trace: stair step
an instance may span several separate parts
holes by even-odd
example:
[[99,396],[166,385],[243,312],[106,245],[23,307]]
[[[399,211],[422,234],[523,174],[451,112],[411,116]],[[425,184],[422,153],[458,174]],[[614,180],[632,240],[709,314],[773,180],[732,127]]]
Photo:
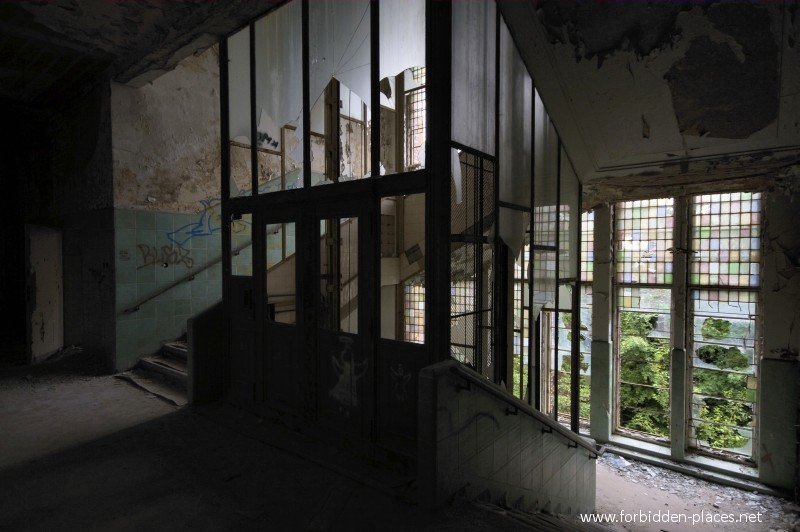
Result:
[[175,382],[184,386],[188,383],[188,370],[185,361],[178,360],[161,356],[152,356],[150,357],[144,357],[140,359],[139,364],[144,369],[158,373]]
[[181,360],[185,362],[188,358],[188,347],[187,342],[180,340],[175,340],[177,341],[163,342],[161,351],[163,355],[168,358]]
[[188,403],[185,387],[179,386],[174,380],[166,378],[161,374],[155,374],[154,372],[137,367],[136,369],[128,371],[115,375],[116,378],[124,380],[176,406],[181,407]]

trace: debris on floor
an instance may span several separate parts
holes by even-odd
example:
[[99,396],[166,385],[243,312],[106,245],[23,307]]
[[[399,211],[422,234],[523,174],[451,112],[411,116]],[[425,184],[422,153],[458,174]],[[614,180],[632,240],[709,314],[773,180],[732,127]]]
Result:
[[[708,526],[707,530],[800,531],[800,507],[782,498],[718,484],[670,470],[612,454],[607,452],[598,462],[597,489],[598,494],[597,513],[608,513],[669,510],[675,512],[702,512],[738,514],[755,514],[760,512],[763,517],[763,522],[746,525],[739,523],[718,523]],[[657,526],[653,523],[649,526],[617,525],[618,530],[684,530],[679,527]],[[703,530],[698,527],[690,527],[691,530]]]

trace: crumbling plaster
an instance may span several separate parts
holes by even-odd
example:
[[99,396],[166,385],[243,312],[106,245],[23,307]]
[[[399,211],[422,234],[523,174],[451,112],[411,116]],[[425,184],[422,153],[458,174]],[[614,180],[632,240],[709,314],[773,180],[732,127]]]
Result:
[[763,352],[765,357],[797,359],[800,348],[800,230],[800,176],[787,187],[767,195],[766,208],[766,218],[763,237],[763,278],[762,301],[764,308],[763,333]]
[[788,166],[797,164],[800,142],[800,48],[797,43],[800,26],[797,6],[784,3],[729,5],[725,3],[641,3],[613,6],[605,2],[564,2],[554,0],[539,2],[502,2],[498,4],[518,43],[538,89],[588,193],[585,204],[596,203],[599,198],[615,199],[630,191],[641,198],[643,186],[651,190],[754,176],[758,170],[764,179],[782,175]]
[[26,12],[27,16],[16,15],[15,23],[24,25],[24,29],[64,41],[70,46],[80,48],[95,56],[109,58],[112,78],[118,82],[141,86],[176,67],[185,57],[210,47],[221,37],[242,26],[252,19],[276,7],[280,2],[255,2],[243,0],[231,0],[223,2],[86,2],[75,0],[19,2],[17,8]]
[[200,200],[219,197],[220,167],[220,124],[218,47],[212,47],[198,55],[188,57],[173,71],[139,89],[112,82],[112,124],[114,179],[114,207],[177,212],[198,212],[201,208]]

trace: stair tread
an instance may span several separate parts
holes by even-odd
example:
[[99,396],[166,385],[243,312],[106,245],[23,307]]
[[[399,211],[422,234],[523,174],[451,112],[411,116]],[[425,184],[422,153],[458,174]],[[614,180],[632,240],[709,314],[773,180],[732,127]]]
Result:
[[161,354],[164,356],[174,360],[181,360],[185,362],[188,357],[188,346],[187,342],[180,340],[172,341],[162,343]]
[[157,370],[160,369],[165,373],[181,378],[186,378],[188,375],[188,368],[185,362],[171,358],[155,355],[157,356],[143,357],[139,361],[147,366]]

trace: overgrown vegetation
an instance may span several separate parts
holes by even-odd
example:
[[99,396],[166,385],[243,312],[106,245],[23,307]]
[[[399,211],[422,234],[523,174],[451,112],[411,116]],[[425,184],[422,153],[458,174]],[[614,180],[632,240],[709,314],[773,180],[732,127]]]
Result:
[[[571,358],[565,357],[562,362],[559,372],[558,383],[558,412],[563,415],[570,415],[571,391]],[[579,418],[589,419],[590,413],[590,376],[586,375],[581,375],[579,381]],[[567,339],[572,342],[572,313],[568,312],[560,314],[564,328],[568,330],[567,335]],[[584,354],[580,353],[579,363],[581,372],[586,372],[589,368],[589,363],[584,361]],[[588,331],[588,326],[581,322],[578,327],[582,331]],[[581,333],[579,337],[581,341],[586,339],[585,335]]]
[[[712,447],[733,449],[742,447],[747,444],[748,439],[741,435],[736,427],[748,426],[752,423],[753,415],[751,406],[737,401],[755,401],[755,391],[747,387],[748,375],[711,369],[695,368],[693,372],[693,390],[695,394],[706,396],[701,400],[698,416],[700,421],[695,430],[695,436]],[[751,363],[738,347],[728,347],[716,345],[705,345],[696,350],[697,357],[705,363],[716,365],[720,370],[746,370]],[[702,323],[701,332],[704,339],[717,339],[730,338],[732,334],[744,338],[748,331],[741,325],[737,326],[724,319],[708,318]]]
[[731,323],[727,320],[712,318],[707,318],[703,323],[701,329],[701,334],[704,339],[721,339],[729,337]]
[[[570,415],[571,391],[571,363],[569,357],[565,357],[562,363],[558,380],[558,413],[565,415]],[[590,413],[590,377],[585,375],[581,375],[579,389],[579,418],[589,419]],[[584,362],[584,357],[582,353],[580,355],[580,366],[582,371],[588,370],[588,363]]]
[[752,410],[747,404],[709,397],[704,399],[698,416],[705,421],[696,428],[696,435],[698,439],[707,441],[712,447],[723,448],[738,448],[744,446],[748,440],[744,437],[733,427],[728,425],[747,426],[752,422]]
[[623,427],[660,436],[669,436],[669,363],[670,349],[668,340],[650,337],[656,326],[659,315],[631,312],[621,312],[620,366],[620,423]]
[[740,370],[748,368],[749,362],[747,358],[738,347],[732,347],[726,348],[722,346],[714,345],[707,345],[701,347],[696,350],[697,355],[703,362],[716,365],[721,369],[729,369]]

